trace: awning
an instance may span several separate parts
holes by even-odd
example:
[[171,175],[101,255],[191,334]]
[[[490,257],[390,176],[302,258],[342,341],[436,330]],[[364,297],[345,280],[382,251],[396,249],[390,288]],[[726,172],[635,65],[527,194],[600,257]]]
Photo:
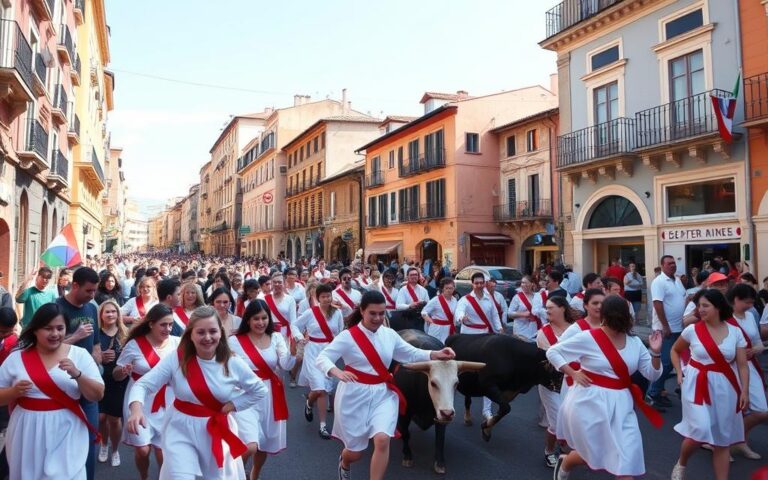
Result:
[[391,253],[396,250],[403,243],[399,240],[394,241],[386,241],[374,242],[366,245],[365,250],[365,259],[372,255],[386,255]]
[[470,234],[472,240],[489,245],[502,245],[513,244],[514,240],[510,237],[506,235],[500,234]]

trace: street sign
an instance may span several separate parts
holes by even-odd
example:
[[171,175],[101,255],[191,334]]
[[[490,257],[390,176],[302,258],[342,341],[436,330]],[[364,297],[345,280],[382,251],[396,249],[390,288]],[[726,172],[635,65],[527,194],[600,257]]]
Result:
[[350,230],[346,230],[348,231],[343,232],[341,237],[343,241],[351,241],[353,238],[353,232]]
[[241,226],[239,230],[239,234],[242,236],[243,235],[249,234],[251,233],[251,229],[250,226]]

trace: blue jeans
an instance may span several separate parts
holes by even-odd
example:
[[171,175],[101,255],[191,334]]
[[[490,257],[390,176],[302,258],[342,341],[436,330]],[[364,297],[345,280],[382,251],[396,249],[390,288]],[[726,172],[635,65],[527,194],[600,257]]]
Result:
[[[95,435],[89,432],[89,448],[86,463],[87,480],[94,480],[95,471],[96,451],[98,446],[95,442]],[[98,428],[99,422],[98,402],[90,402],[81,397],[80,404],[89,422],[94,428]]]
[[680,336],[681,332],[671,333],[670,337],[664,337],[662,341],[661,355],[662,373],[661,377],[657,380],[653,382],[647,392],[649,396],[654,397],[660,395],[664,387],[666,380],[672,376],[672,371],[673,367],[671,362],[671,358],[670,354],[672,346]]

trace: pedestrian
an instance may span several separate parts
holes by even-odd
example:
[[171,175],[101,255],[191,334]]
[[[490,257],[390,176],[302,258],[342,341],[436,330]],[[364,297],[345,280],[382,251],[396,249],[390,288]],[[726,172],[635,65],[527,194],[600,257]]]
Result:
[[20,284],[15,296],[16,303],[24,304],[21,322],[22,328],[28,324],[37,309],[44,304],[52,302],[57,298],[56,292],[47,288],[52,276],[52,270],[44,266],[37,269],[33,270]]
[[[339,334],[318,356],[315,364],[328,376],[332,376],[341,381],[335,398],[335,412],[345,412],[334,417],[333,433],[344,445],[338,464],[338,475],[341,480],[350,479],[350,465],[361,458],[371,439],[375,448],[371,459],[369,479],[380,480],[384,477],[389,457],[389,439],[395,435],[398,413],[404,413],[404,399],[395,385],[388,369],[393,360],[402,363],[432,360],[448,360],[455,357],[454,351],[448,347],[436,352],[418,349],[404,341],[394,330],[383,326],[386,308],[384,296],[379,292],[369,291],[362,295],[360,306],[350,320],[350,327]],[[345,367],[342,371],[335,364],[339,359],[343,359]]]
[[108,272],[101,275],[95,298],[96,304],[101,305],[105,300],[112,299],[121,307],[124,303],[121,290],[117,279],[114,274]]
[[406,284],[401,286],[397,293],[395,300],[396,308],[402,324],[408,327],[414,327],[422,322],[420,312],[430,299],[427,291],[423,286],[419,285],[420,273],[418,268],[411,266],[404,265],[403,269],[407,268],[406,279]]
[[457,321],[455,315],[458,302],[454,296],[455,288],[455,284],[453,278],[442,278],[438,286],[438,294],[430,300],[422,310],[421,314],[425,322],[425,332],[444,343],[448,336],[456,333]]
[[540,277],[544,286],[534,295],[533,314],[540,319],[542,323],[547,323],[546,310],[546,301],[552,296],[562,296],[570,301],[570,297],[567,291],[560,286],[563,279],[562,274],[558,271],[554,270],[548,275]]
[[597,273],[591,272],[583,276],[583,290],[572,297],[570,301],[570,306],[584,317],[586,313],[584,306],[584,291],[591,289],[604,289],[604,285],[601,277]]
[[127,329],[122,321],[119,304],[113,299],[108,299],[101,304],[98,310],[98,344],[94,345],[94,350],[101,359],[102,378],[104,385],[104,396],[99,402],[99,429],[101,441],[98,457],[98,462],[105,463],[109,458],[109,442],[112,446],[111,466],[118,467],[121,462],[118,450],[122,436],[123,402],[128,380],[116,381],[113,376],[113,372],[128,334]]
[[[662,341],[660,332],[655,332],[649,337],[650,352],[639,338],[631,334],[632,324],[627,303],[622,297],[610,296],[603,300],[601,308],[602,327],[578,333],[567,341],[562,340],[547,350],[547,357],[554,367],[573,378],[574,384],[562,403],[557,420],[557,431],[573,450],[566,455],[559,456],[553,477],[557,480],[566,480],[575,467],[586,465],[592,470],[604,470],[618,478],[627,478],[644,475],[645,469],[642,440],[634,409],[638,406],[655,426],[661,427],[661,416],[644,403],[640,389],[631,383],[631,375],[637,371],[651,381],[661,375],[660,353]],[[570,362],[580,362],[580,369],[571,368]]]
[[236,436],[235,420],[228,415],[232,412],[246,410],[258,404],[267,394],[267,388],[242,359],[232,354],[218,313],[211,307],[201,307],[193,312],[189,323],[180,340],[177,354],[168,355],[134,385],[128,393],[130,414],[126,423],[129,433],[137,434],[149,424],[142,406],[154,393],[168,383],[174,391],[175,399],[162,428],[161,445],[164,459],[159,478],[170,479],[203,478],[207,480],[232,480],[244,478],[244,472],[241,455],[255,453],[258,447],[256,443],[247,445]]
[[224,329],[225,336],[232,335],[238,328],[241,322],[241,318],[232,314],[230,308],[233,302],[230,289],[224,287],[220,287],[213,291],[209,298],[209,303],[215,310]]
[[[15,332],[18,327],[18,318],[15,311],[12,307],[2,306],[0,309],[0,365],[2,365],[11,353],[18,345],[18,337]],[[5,444],[0,452],[0,478],[7,478],[9,472]],[[3,405],[0,409],[0,432],[5,432],[8,426],[10,415],[9,409]]]
[[621,259],[617,257],[618,258],[614,258],[610,266],[606,269],[605,277],[610,277],[623,281],[619,284],[621,288],[621,297],[624,293],[624,287],[623,280],[627,273],[627,270],[622,266]]
[[[250,475],[251,480],[257,480],[264,465],[268,454],[275,455],[287,448],[287,420],[289,415],[283,383],[278,374],[278,368],[286,371],[292,368],[295,361],[295,346],[290,349],[281,334],[277,332],[269,308],[263,300],[255,300],[249,304],[244,313],[243,320],[236,334],[229,337],[228,342],[233,353],[241,357],[246,363],[262,380],[267,387],[268,393],[262,400],[248,410],[235,412],[234,416],[237,420],[240,436],[248,444],[247,437],[242,434],[243,430],[257,433],[258,448],[253,455],[253,465]],[[252,427],[255,421],[256,428]]]
[[[131,412],[129,408],[129,396],[136,383],[166,356],[175,354],[180,338],[170,335],[173,323],[172,311],[166,306],[158,303],[147,314],[145,320],[131,330],[113,371],[114,381],[122,381],[130,377],[122,405],[122,409],[126,422]],[[154,449],[157,462],[160,467],[164,460],[161,449],[162,441],[162,425],[173,398],[173,391],[166,387],[161,386],[152,392],[152,402],[144,406],[145,427],[136,433],[126,430],[123,441],[134,449],[134,459],[140,479],[147,480],[151,450]]]
[[[296,321],[297,313],[297,309],[294,297],[286,293],[284,287],[284,279],[283,274],[278,272],[271,276],[272,292],[264,296],[264,301],[268,306],[276,325],[276,330],[283,335],[286,344],[290,344],[292,340],[298,333],[294,325]],[[290,381],[295,385],[295,378],[291,377]]]
[[136,286],[137,292],[136,296],[128,300],[121,308],[121,312],[123,316],[124,324],[131,325],[135,322],[141,322],[149,310],[158,303],[155,280],[150,276],[143,276],[138,282]]
[[636,314],[640,311],[642,303],[642,289],[644,281],[643,278],[637,270],[637,264],[634,262],[629,262],[629,270],[623,278],[624,292],[625,298],[632,303],[633,308]]
[[181,285],[179,294],[180,300],[180,304],[173,309],[175,322],[182,333],[188,323],[191,313],[197,308],[205,305],[204,299],[201,287],[195,282],[186,282]]
[[[749,406],[749,373],[746,357],[746,341],[740,329],[727,323],[733,312],[724,295],[716,289],[707,289],[699,291],[694,298],[702,320],[685,328],[671,350],[672,361],[681,390],[683,418],[674,428],[683,438],[679,458],[672,471],[672,480],[683,480],[688,460],[704,443],[712,447],[712,461],[715,480],[727,480],[729,467],[729,446],[744,442],[744,425],[741,412]],[[684,368],[680,361],[681,353],[690,350],[691,359]]]
[[495,290],[497,283],[496,279],[491,276],[486,279],[486,291],[487,291],[497,310],[502,329],[507,323],[507,313],[508,307],[507,302],[503,294]]
[[89,421],[78,400],[82,398],[95,404],[103,396],[104,386],[96,364],[90,354],[82,348],[64,343],[67,326],[66,312],[59,304],[49,303],[38,308],[19,337],[19,349],[13,351],[0,368],[0,405],[17,404],[11,415],[5,442],[11,480],[74,479],[86,479],[87,461],[89,454],[89,431],[95,434],[95,424]]
[[513,335],[529,343],[536,341],[537,334],[542,325],[541,320],[533,314],[534,288],[534,284],[530,275],[526,275],[521,279],[520,288],[511,299],[506,317],[512,321],[512,331]]
[[334,290],[332,295],[333,299],[333,303],[335,307],[341,310],[342,314],[345,319],[349,318],[357,308],[360,302],[361,296],[360,292],[352,288],[353,275],[351,269],[344,268],[339,271],[340,285]]
[[[169,308],[173,313],[181,303],[180,293],[181,289],[181,285],[179,280],[175,278],[166,278],[157,282],[156,290],[159,304],[163,304]],[[179,323],[174,320],[171,335],[180,337],[185,326],[183,323]]]

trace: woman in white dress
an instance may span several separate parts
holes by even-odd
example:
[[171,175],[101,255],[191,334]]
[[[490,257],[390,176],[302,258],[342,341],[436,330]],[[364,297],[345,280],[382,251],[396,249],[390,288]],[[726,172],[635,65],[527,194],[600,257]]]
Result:
[[[129,333],[128,338],[118,359],[112,375],[116,381],[121,381],[130,376],[124,399],[123,410],[125,420],[130,416],[129,396],[137,381],[159,363],[162,358],[174,354],[179,343],[179,338],[171,335],[174,322],[173,314],[170,308],[164,304],[158,304],[151,308],[143,322],[134,327]],[[148,476],[151,450],[154,449],[156,461],[160,467],[163,463],[162,440],[161,432],[166,413],[173,400],[173,391],[166,387],[153,392],[152,402],[146,402],[143,413],[147,421],[147,427],[134,434],[124,430],[123,442],[134,448],[134,459],[140,478],[146,480]]]
[[[335,386],[335,382],[324,374],[315,363],[317,356],[344,328],[344,322],[341,310],[332,306],[333,287],[328,284],[322,284],[317,286],[315,294],[320,304],[309,309],[302,314],[295,323],[296,331],[302,333],[306,332],[307,342],[304,349],[304,359],[299,377],[299,385],[309,388],[304,411],[305,419],[310,423],[314,417],[313,408],[316,403],[319,409],[319,434],[321,438],[326,439],[332,438],[326,426],[328,399]],[[297,336],[296,340],[304,340],[304,336]]]
[[228,480],[243,479],[244,472],[241,455],[254,453],[259,446],[255,443],[245,444],[237,435],[237,424],[228,413],[246,410],[258,404],[267,394],[267,388],[242,359],[232,354],[216,311],[209,307],[201,307],[194,311],[179,344],[177,354],[167,356],[136,383],[128,394],[131,414],[126,424],[129,432],[136,434],[148,425],[142,404],[164,385],[169,384],[173,389],[175,397],[173,407],[167,413],[162,432],[162,447],[165,457],[160,473],[160,480]]
[[121,313],[123,317],[123,321],[126,325],[130,325],[136,322],[140,322],[151,308],[158,303],[155,280],[149,276],[143,276],[140,280],[136,288],[137,296],[129,299],[121,308]]
[[89,431],[96,433],[96,426],[89,424],[78,401],[81,396],[92,402],[100,401],[104,393],[104,384],[95,361],[85,349],[64,343],[67,320],[57,303],[48,303],[38,309],[19,337],[19,348],[11,353],[0,368],[0,405],[17,404],[10,416],[5,445],[11,480],[61,479],[72,480],[86,480],[86,461],[89,450]]
[[[317,356],[316,365],[328,376],[333,376],[342,382],[338,388],[335,400],[335,411],[339,412],[334,418],[333,435],[344,443],[344,448],[339,458],[338,469],[339,479],[350,479],[350,465],[361,458],[371,439],[374,445],[374,451],[371,459],[369,480],[382,480],[388,463],[390,438],[394,437],[401,399],[388,371],[392,360],[404,363],[432,360],[449,360],[455,357],[454,351],[448,347],[436,352],[418,349],[407,343],[393,330],[383,325],[386,309],[384,296],[379,292],[369,291],[362,295],[360,306],[351,316],[349,329],[343,331]],[[344,370],[337,368],[335,362],[342,358],[345,365]]]
[[[244,360],[249,367],[264,381],[269,393],[255,406],[247,410],[233,414],[237,422],[241,438],[247,438],[243,430],[256,430],[258,434],[258,449],[253,455],[253,465],[250,475],[251,480],[257,480],[268,454],[275,455],[285,449],[287,444],[286,426],[288,415],[284,386],[277,372],[278,367],[284,370],[289,370],[295,362],[295,345],[290,351],[281,333],[275,331],[275,326],[269,309],[264,301],[258,299],[250,302],[244,313],[242,322],[236,334],[229,337],[228,342],[233,352]],[[255,423],[259,427],[255,429],[250,427]]]
[[186,282],[181,285],[180,292],[180,304],[174,308],[174,320],[182,332],[186,327],[192,312],[199,307],[205,305],[204,299],[201,287],[197,283]]
[[209,303],[215,310],[218,317],[222,324],[225,337],[233,334],[239,327],[241,322],[241,318],[232,314],[230,310],[233,305],[233,301],[229,288],[223,287],[213,291],[209,298]]
[[448,336],[455,333],[457,324],[454,316],[457,304],[457,300],[453,295],[455,291],[455,285],[452,278],[446,277],[440,280],[439,287],[439,293],[428,302],[422,310],[421,314],[425,322],[425,327],[426,333],[438,339],[444,343]]
[[[546,306],[548,321],[537,333],[536,343],[539,348],[546,350],[558,343],[560,337],[571,324],[575,322],[578,317],[578,312],[571,308],[565,297],[555,296],[548,299]],[[545,440],[545,462],[548,467],[554,468],[557,462],[555,429],[557,424],[557,416],[561,403],[561,397],[559,392],[554,392],[540,385],[538,390],[548,424]]]
[[[630,479],[645,473],[642,439],[634,408],[639,407],[655,426],[660,427],[662,422],[660,415],[643,402],[642,391],[632,383],[631,376],[636,370],[651,381],[661,376],[660,354],[662,339],[660,332],[655,332],[649,337],[650,353],[639,338],[630,334],[633,325],[625,298],[609,295],[603,300],[601,310],[602,326],[578,333],[566,341],[562,339],[547,350],[547,357],[554,367],[573,378],[574,384],[563,401],[557,417],[557,430],[573,449],[569,454],[558,458],[554,474],[555,480],[566,480],[575,466],[586,465],[593,470],[605,470],[619,479]],[[576,370],[568,364],[575,361],[580,362],[580,369]]]
[[749,375],[749,405],[744,412],[744,428],[745,442],[731,447],[731,453],[741,454],[747,459],[760,460],[762,456],[748,447],[748,437],[751,429],[760,424],[768,421],[768,403],[766,397],[766,389],[765,379],[759,361],[759,357],[764,348],[760,335],[757,321],[751,311],[757,296],[756,290],[750,285],[743,283],[734,286],[727,294],[727,299],[733,307],[733,316],[726,322],[740,329],[745,338]]
[[[715,480],[727,480],[729,468],[729,447],[744,442],[744,426],[741,413],[749,404],[749,373],[746,357],[746,341],[740,329],[727,323],[732,314],[732,310],[723,294],[717,289],[706,289],[698,292],[694,298],[701,320],[685,328],[671,349],[671,359],[681,386],[682,421],[673,428],[684,437],[681,447],[680,457],[672,472],[672,480],[684,480],[687,462],[702,444],[710,444],[713,450],[712,461]],[[681,354],[689,349],[691,356],[689,363],[683,368],[680,358]]]

